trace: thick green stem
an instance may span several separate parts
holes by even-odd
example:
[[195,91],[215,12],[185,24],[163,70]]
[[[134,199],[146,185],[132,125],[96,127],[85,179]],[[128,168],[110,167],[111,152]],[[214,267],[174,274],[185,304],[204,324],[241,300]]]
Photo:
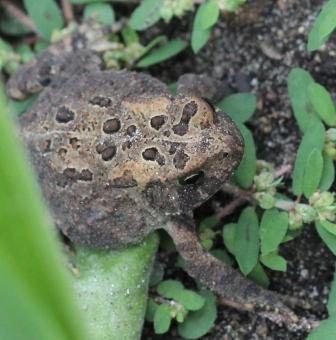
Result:
[[74,280],[75,290],[81,307],[85,315],[92,339],[101,340],[105,339],[114,340],[133,340],[140,339],[147,302],[148,284],[154,258],[158,245],[158,234],[152,234],[141,244],[124,250],[112,251],[99,251],[90,249],[78,248],[75,262],[80,274]]

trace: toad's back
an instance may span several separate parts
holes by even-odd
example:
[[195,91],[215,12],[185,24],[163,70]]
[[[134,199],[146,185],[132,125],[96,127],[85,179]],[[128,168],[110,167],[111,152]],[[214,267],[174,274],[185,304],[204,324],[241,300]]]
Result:
[[[218,161],[230,166],[221,170],[227,177],[239,160],[240,152],[230,161],[222,162],[232,152],[232,143],[240,140],[230,136],[235,127],[227,120],[222,124],[215,124],[214,110],[203,100],[192,96],[171,96],[164,84],[148,75],[125,71],[96,71],[55,81],[43,91],[34,107],[21,118],[23,137],[31,150],[33,161],[39,175],[44,193],[51,205],[56,222],[63,232],[79,243],[112,247],[138,242],[153,229],[153,224],[160,225],[167,212],[176,213],[189,213],[191,209],[209,196],[209,188],[213,185],[212,191],[218,190],[218,183],[223,181],[222,173],[215,182],[213,175],[208,180],[207,191],[203,193],[197,186],[184,187],[179,184],[180,179],[208,166],[208,175],[218,166]],[[157,211],[164,206],[165,212]]]

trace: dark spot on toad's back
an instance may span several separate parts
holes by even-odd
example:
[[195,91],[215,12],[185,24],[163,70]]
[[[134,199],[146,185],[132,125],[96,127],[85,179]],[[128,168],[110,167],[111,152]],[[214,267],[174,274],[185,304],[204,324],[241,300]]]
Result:
[[181,136],[186,134],[188,130],[188,126],[191,119],[197,112],[198,107],[194,100],[190,102],[184,106],[180,122],[177,124],[173,126],[173,129],[174,133]]
[[97,105],[101,107],[107,107],[111,106],[112,102],[110,98],[101,96],[93,96],[89,101],[89,103],[93,105]]
[[156,158],[158,154],[158,150],[156,148],[152,147],[153,148],[149,148],[142,152],[142,155],[145,160],[154,161]]
[[178,169],[184,169],[184,168],[189,160],[191,158],[182,150],[178,150],[180,151],[177,151],[174,157],[173,162],[174,166]]
[[121,125],[120,120],[116,118],[106,120],[103,124],[103,131],[107,134],[111,134],[116,132],[120,130]]
[[95,150],[96,148],[97,153],[101,155],[101,156],[104,161],[108,161],[112,159],[115,155],[117,150],[116,146],[112,143],[108,141],[103,142],[105,143],[101,143],[97,144]]
[[153,148],[148,148],[142,152],[142,155],[145,160],[151,161],[155,161],[161,166],[165,164],[165,159],[163,155],[161,155],[157,149],[158,148],[151,147]]
[[126,131],[127,135],[131,136],[131,137],[135,135],[137,129],[135,125],[130,125],[127,129]]
[[64,106],[61,106],[58,110],[56,116],[56,121],[60,123],[67,123],[74,119],[75,115],[75,113],[68,108]]
[[166,121],[167,117],[163,115],[159,115],[151,118],[151,122],[150,123],[153,128],[157,130],[158,130],[163,126]]
[[92,181],[93,177],[93,176],[92,172],[88,169],[83,169],[85,170],[82,170],[78,177],[79,180],[86,181]]

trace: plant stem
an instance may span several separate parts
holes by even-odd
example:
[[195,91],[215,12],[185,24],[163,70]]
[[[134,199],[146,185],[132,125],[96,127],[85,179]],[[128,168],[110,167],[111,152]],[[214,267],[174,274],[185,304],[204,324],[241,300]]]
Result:
[[29,29],[33,31],[38,34],[38,32],[35,24],[22,10],[17,7],[11,2],[7,0],[1,0],[1,2],[0,2],[6,10],[22,24]]

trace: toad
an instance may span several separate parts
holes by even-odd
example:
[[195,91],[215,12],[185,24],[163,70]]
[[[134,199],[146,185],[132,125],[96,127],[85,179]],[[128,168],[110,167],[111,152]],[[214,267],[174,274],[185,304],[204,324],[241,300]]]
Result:
[[56,226],[75,244],[101,249],[112,249],[123,248],[140,242],[149,234],[159,228],[165,229],[173,239],[178,251],[183,258],[189,274],[217,293],[232,301],[233,305],[249,309],[254,307],[278,309],[285,318],[293,318],[293,313],[285,307],[276,294],[266,291],[202,249],[193,225],[192,211],[215,194],[230,177],[238,165],[243,155],[243,142],[240,132],[228,115],[212,106],[204,97],[216,99],[216,83],[204,76],[187,75],[180,78],[176,95],[172,95],[164,83],[144,73],[104,70],[100,56],[83,43],[77,49],[73,39],[70,44],[61,43],[53,45],[35,60],[23,66],[7,83],[7,92],[11,98],[23,99],[34,93],[40,93],[32,108],[20,117],[21,136],[30,153],[44,196],[48,203]]

